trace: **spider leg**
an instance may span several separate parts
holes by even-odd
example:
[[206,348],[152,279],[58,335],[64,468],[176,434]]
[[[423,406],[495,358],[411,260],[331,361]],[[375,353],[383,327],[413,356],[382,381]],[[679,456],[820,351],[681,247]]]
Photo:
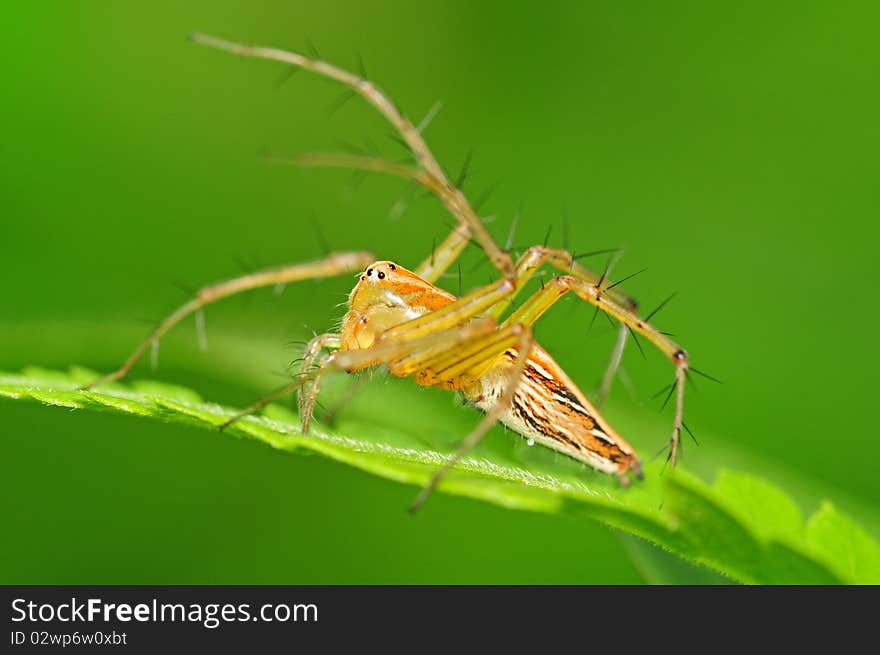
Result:
[[86,389],[125,377],[137,361],[170,330],[186,317],[210,304],[239,293],[263,287],[314,278],[326,277],[359,271],[376,259],[372,254],[364,252],[349,252],[332,254],[320,260],[263,270],[202,288],[194,297],[185,303],[160,323],[144,342],[140,344],[120,368],[83,386]]
[[564,275],[553,278],[526,300],[502,323],[502,327],[521,323],[531,325],[558,300],[571,290],[579,297],[620,322],[627,331],[643,335],[669,359],[675,367],[676,408],[672,436],[670,442],[670,464],[674,466],[678,457],[681,431],[683,422],[684,391],[689,362],[688,355],[683,348],[648,322],[640,317],[632,310],[618,303],[598,285],[570,275]]
[[513,280],[503,279],[477,289],[439,309],[391,328],[382,333],[382,340],[411,339],[440,330],[452,328],[481,315],[513,292],[515,288]]
[[445,358],[435,361],[425,374],[431,377],[433,382],[448,381],[462,377],[476,379],[475,370],[482,367],[487,362],[493,362],[511,348],[516,348],[516,359],[509,371],[500,393],[479,424],[462,441],[457,450],[431,478],[423,488],[410,508],[411,513],[418,511],[445,476],[463,457],[483,439],[491,428],[508,410],[512,403],[535,342],[531,328],[521,323],[502,327],[495,333],[469,344],[463,356],[458,347],[447,353]]
[[[303,386],[303,381],[308,382],[308,388],[303,390],[300,401],[300,415],[303,435],[308,433],[323,378],[327,373],[334,371],[355,372],[371,366],[383,364],[391,364],[410,354],[436,350],[447,351],[455,348],[456,344],[483,334],[495,328],[495,323],[490,319],[479,319],[462,326],[437,330],[409,340],[383,338],[368,348],[349,350],[340,350],[324,356],[313,371],[303,375],[302,379],[285,386],[282,394]],[[250,407],[258,409],[266,405],[258,402]],[[251,413],[250,408],[241,414]],[[272,393],[272,400],[279,395]]]
[[[499,318],[509,306],[519,292],[539,269],[543,264],[548,264],[563,273],[591,284],[601,284],[605,282],[604,275],[598,274],[585,267],[577,261],[577,256],[572,254],[565,250],[552,248],[545,246],[532,246],[516,261],[516,269],[517,291],[493,309],[491,313],[495,318]],[[636,300],[614,287],[605,293],[618,304],[633,312],[637,309]]]
[[[450,197],[448,188],[441,185],[428,173],[415,167],[374,157],[348,154],[316,153],[308,153],[303,155],[292,157],[285,157],[274,155],[268,158],[270,161],[295,164],[314,167],[336,167],[351,168],[384,173],[412,180],[433,193],[448,206],[455,201]],[[427,256],[413,272],[429,282],[435,282],[449,269],[473,238],[473,234],[468,221],[460,218],[447,238]]]
[[320,420],[327,425],[331,426],[335,425],[338,416],[349,403],[360,391],[367,382],[367,378],[363,377],[357,377],[345,390],[342,396],[336,399],[325,411]]
[[414,156],[420,174],[425,173],[427,184],[459,222],[466,224],[496,269],[505,277],[512,277],[514,269],[510,256],[497,245],[465,196],[448,178],[424,140],[419,130],[376,85],[369,81],[321,60],[309,58],[297,53],[264,47],[243,45],[200,33],[193,33],[192,38],[195,42],[232,53],[241,56],[273,60],[304,69],[334,80],[348,87],[376,109],[398,132]]
[[[592,284],[602,285],[605,281],[605,274],[598,274],[580,264],[576,256],[565,250],[552,248],[545,246],[532,246],[516,261],[517,281],[516,292],[510,296],[492,310],[491,314],[498,320],[519,292],[544,263],[552,266],[563,273]],[[601,406],[608,395],[620,365],[628,334],[627,326],[621,325],[618,337],[606,368],[598,394],[596,405]],[[637,312],[637,301],[617,288],[608,289],[605,293],[618,304],[632,312]]]
[[289,164],[306,167],[347,168],[387,174],[409,180],[418,184],[437,195],[445,194],[445,188],[438,183],[436,179],[423,169],[416,166],[384,159],[380,157],[348,153],[312,152],[292,156],[277,154],[268,154],[263,156],[265,160],[272,163]]
[[341,335],[333,333],[326,333],[314,337],[306,346],[300,369],[301,377],[303,384],[299,387],[298,404],[300,417],[303,415],[304,405],[305,400],[309,395],[312,384],[307,378],[308,374],[312,371],[318,356],[324,349],[339,349],[342,345],[342,340]]
[[254,402],[239,412],[219,426],[219,430],[224,430],[242,418],[259,411],[275,400],[288,394],[302,387],[304,381],[302,376],[298,376],[292,381],[282,386]]
[[415,269],[415,273],[427,281],[434,283],[450,268],[471,241],[472,233],[466,222],[459,222],[443,242]]
[[[305,348],[300,370],[302,383],[298,388],[298,408],[300,417],[304,415],[306,401],[312,394],[313,381],[308,375],[312,371],[319,354],[324,350],[335,350],[342,347],[342,336],[335,333],[326,333],[314,337]],[[354,398],[365,382],[365,378],[359,378],[348,387],[342,397],[338,399],[326,412],[322,419],[325,424],[332,425],[337,414]]]
[[[511,340],[509,327],[500,332],[496,323],[490,318],[483,318],[473,324],[475,331],[469,340],[457,343],[453,352],[448,348],[434,348],[415,351],[390,363],[390,372],[401,377],[413,375],[417,383],[423,386],[439,386],[460,389],[475,383],[479,376],[470,375],[471,369],[486,360],[493,360],[503,351],[516,343],[515,339]],[[479,326],[485,326],[485,330],[481,330]]]
[[[334,167],[351,168],[375,172],[380,172],[410,180],[417,183],[436,195],[447,207],[454,206],[456,201],[450,194],[450,190],[424,170],[405,164],[389,161],[376,157],[344,153],[307,153],[302,155],[290,157],[275,155],[267,156],[267,160],[276,163],[287,163],[310,167]],[[413,272],[429,282],[436,282],[445,271],[450,267],[473,238],[473,233],[468,220],[458,215],[458,222],[450,234]]]
[[[456,207],[456,201],[450,193],[450,189],[425,171],[416,167],[375,157],[345,153],[308,153],[292,157],[277,155],[266,156],[266,160],[277,163],[286,163],[309,167],[332,167],[351,168],[375,172],[380,172],[410,180],[422,186],[434,194],[448,207]],[[458,215],[458,222],[450,234],[413,272],[429,282],[436,282],[440,277],[454,262],[474,236],[469,221]]]
[[[315,337],[307,344],[301,366],[301,372],[304,384],[298,390],[298,404],[300,417],[303,413],[305,399],[311,394],[311,384],[307,374],[311,371],[320,352],[326,349],[339,349],[342,345],[341,335],[334,333],[326,333]],[[332,425],[340,411],[355,397],[365,383],[366,379],[361,377],[348,387],[342,397],[337,399],[335,403],[328,409],[322,419],[325,424]]]
[[619,369],[621,363],[624,350],[629,333],[626,325],[622,323],[618,331],[618,336],[608,362],[597,396],[595,403],[597,407],[601,407],[609,395],[615,378]]

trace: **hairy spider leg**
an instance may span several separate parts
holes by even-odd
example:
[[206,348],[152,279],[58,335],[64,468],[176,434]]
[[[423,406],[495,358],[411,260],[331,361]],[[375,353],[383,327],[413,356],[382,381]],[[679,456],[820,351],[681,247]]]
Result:
[[[575,277],[591,284],[602,285],[611,281],[605,279],[605,274],[600,275],[588,269],[578,262],[576,256],[565,250],[541,246],[532,246],[516,261],[517,283],[517,291],[493,310],[492,315],[499,319],[525,285],[540,268],[546,264],[551,266],[563,273]],[[628,333],[626,325],[621,325],[616,342],[609,359],[598,394],[596,405],[601,406],[609,393],[621,362]],[[614,301],[632,312],[637,312],[637,301],[619,289],[615,288],[605,291]]]
[[191,299],[162,321],[147,338],[144,342],[140,344],[120,368],[83,386],[83,390],[125,377],[137,361],[145,354],[152,344],[157,343],[165,334],[186,317],[210,304],[239,293],[263,287],[309,279],[334,276],[358,271],[375,259],[372,254],[365,252],[345,252],[332,254],[320,260],[269,269],[234,278],[203,288]]
[[334,333],[325,333],[314,337],[306,346],[300,368],[300,372],[303,383],[299,388],[298,397],[298,405],[300,417],[303,415],[304,405],[305,398],[310,394],[311,382],[308,378],[308,374],[312,371],[319,354],[324,350],[330,350],[339,349],[342,345],[342,340],[341,335]]
[[506,278],[513,275],[513,264],[510,256],[497,245],[462,192],[452,184],[428,147],[417,128],[374,83],[323,61],[306,57],[300,54],[273,48],[245,45],[195,32],[191,37],[196,42],[241,56],[273,60],[304,69],[337,81],[348,87],[376,109],[398,132],[413,154],[419,167],[430,176],[438,188],[444,189],[441,199],[451,213],[468,226],[495,268]]
[[[286,163],[309,167],[331,167],[350,168],[374,172],[380,172],[410,180],[422,186],[438,197],[445,206],[455,208],[457,202],[448,186],[439,181],[426,171],[417,167],[390,161],[377,157],[344,153],[308,153],[294,156],[272,155],[266,156],[266,160],[277,163]],[[435,282],[446,272],[473,238],[472,223],[459,213],[452,212],[457,219],[457,223],[447,238],[413,271],[427,281]]]

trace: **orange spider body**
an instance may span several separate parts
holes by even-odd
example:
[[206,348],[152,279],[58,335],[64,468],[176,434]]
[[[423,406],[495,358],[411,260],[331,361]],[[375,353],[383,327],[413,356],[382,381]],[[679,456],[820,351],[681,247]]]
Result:
[[[641,478],[640,462],[634,450],[604,419],[545,349],[534,343],[511,404],[499,417],[500,422],[524,437],[584,462],[601,471],[617,475],[622,482],[628,483],[628,471]],[[342,350],[368,349],[380,341],[386,331],[451,304],[458,298],[393,262],[381,261],[373,264],[363,273],[349,296],[348,309],[342,324]],[[390,372],[401,377],[412,376],[417,383],[459,391],[469,403],[484,411],[489,410],[501,395],[504,385],[517,354],[517,347],[510,347],[480,369],[480,375],[463,373],[448,377],[438,377],[439,371],[429,369],[402,372],[392,360],[389,365]],[[380,362],[360,362],[350,373]]]
[[343,320],[341,333],[343,348],[349,350],[369,348],[384,331],[446,306],[455,301],[456,296],[434,285],[412,272],[388,260],[375,263],[364,272],[350,294],[348,301],[348,311]]

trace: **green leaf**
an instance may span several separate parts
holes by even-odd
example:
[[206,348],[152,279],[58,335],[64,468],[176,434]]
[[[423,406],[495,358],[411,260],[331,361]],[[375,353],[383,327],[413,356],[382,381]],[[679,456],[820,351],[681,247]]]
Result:
[[[796,543],[765,536],[776,532],[771,526],[776,520],[776,511],[790,503],[778,503],[782,492],[765,483],[759,486],[751,477],[727,473],[714,488],[708,489],[700,482],[681,475],[671,479],[667,490],[666,501],[672,514],[678,518],[680,530],[688,535],[691,548],[690,555],[695,561],[724,572],[735,579],[748,583],[765,584],[831,584],[842,582],[822,560],[808,554],[803,538]],[[761,487],[768,492],[768,507],[766,511],[742,512],[743,501],[737,497],[740,490],[751,495],[751,501],[757,500],[756,494]],[[754,501],[747,505],[754,510]],[[787,514],[781,513],[784,521]]]
[[826,557],[830,567],[846,582],[861,584],[880,584],[880,545],[849,517],[841,513],[829,502],[825,502],[810,520],[807,529],[807,541],[812,548]]
[[774,539],[793,544],[803,542],[805,530],[804,520],[798,507],[790,497],[779,489],[757,477],[747,474],[721,470],[714,485],[715,490],[728,510],[738,516],[740,521],[752,525],[756,534],[765,540]]
[[646,583],[658,585],[719,585],[732,584],[731,579],[723,576],[705,566],[698,566],[682,559],[637,537],[618,532],[619,538],[634,565]]
[[[590,518],[650,542],[671,553],[737,581],[749,583],[876,583],[880,578],[880,546],[852,520],[826,503],[806,525],[799,509],[783,491],[751,475],[722,470],[713,487],[680,468],[672,475],[658,462],[646,466],[646,481],[622,490],[613,478],[593,472],[579,463],[542,448],[525,448],[522,440],[489,438],[470,454],[438,488],[443,492],[472,497],[513,509]],[[295,413],[274,404],[261,416],[247,416],[219,435],[255,439],[279,450],[323,455],[388,479],[422,486],[454,450],[458,440],[425,428],[404,430],[382,425],[379,420],[347,420],[332,430],[317,424],[308,436],[302,436]],[[33,368],[16,375],[0,375],[0,396],[75,409],[115,412],[214,430],[236,411],[204,400],[190,389],[149,381],[110,385],[94,391],[79,391],[77,387],[97,374],[77,367],[67,373]],[[664,558],[641,554],[642,564],[656,582],[682,579],[718,581],[711,573],[693,576],[694,569],[681,569],[669,575],[661,574]]]

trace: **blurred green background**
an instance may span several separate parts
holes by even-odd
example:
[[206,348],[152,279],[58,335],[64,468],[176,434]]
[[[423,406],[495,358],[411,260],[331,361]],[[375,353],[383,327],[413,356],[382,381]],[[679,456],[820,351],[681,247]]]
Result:
[[[374,142],[388,158],[402,156],[383,121],[357,99],[333,110],[341,89],[304,73],[278,84],[281,66],[239,59],[186,42],[194,29],[242,41],[306,50],[310,43],[328,60],[356,70],[361,56],[370,75],[417,121],[440,99],[444,107],[425,134],[441,162],[455,175],[471,148],[475,156],[465,190],[474,198],[499,183],[484,210],[502,242],[518,206],[523,208],[515,245],[562,240],[562,215],[567,215],[572,249],[627,248],[614,277],[649,268],[627,286],[648,310],[674,290],[680,294],[656,319],[690,350],[695,365],[725,380],[688,395],[687,419],[702,443],[685,451],[685,464],[709,478],[719,465],[757,471],[793,492],[806,511],[827,495],[878,534],[878,442],[873,415],[878,362],[876,284],[880,92],[876,2],[645,3],[633,2],[350,2],[16,3],[6,7],[2,161],[3,216],[0,220],[0,370],[80,364],[107,371],[120,363],[154,322],[184,300],[178,285],[194,287],[256,267],[310,259],[322,253],[316,223],[334,249],[365,249],[414,267],[446,232],[447,218],[437,202],[417,196],[400,219],[388,214],[407,188],[398,180],[268,165],[256,155],[263,149],[292,153]],[[597,524],[513,512],[438,494],[416,519],[404,511],[416,491],[319,458],[286,456],[255,443],[125,417],[85,414],[1,401],[0,478],[3,508],[0,583],[636,583],[648,577],[632,542]],[[190,386],[212,400],[242,405],[278,383],[285,363],[297,356],[287,343],[333,327],[351,282],[348,278],[290,286],[281,297],[264,290],[208,309],[209,352],[199,353],[190,321],[163,342],[157,372],[143,361],[135,372]],[[670,366],[652,351],[645,360],[631,347],[623,363],[633,389],[618,384],[606,414],[646,457],[662,445],[672,418],[646,399],[671,379]],[[537,326],[538,337],[587,392],[595,388],[613,341],[612,329],[601,320],[587,333],[592,310],[567,299]],[[477,418],[441,392],[418,390],[439,412],[405,419],[416,429],[465,429]],[[491,272],[471,250],[462,264],[465,288],[484,283]],[[379,406],[394,381],[378,377],[350,411]]]

